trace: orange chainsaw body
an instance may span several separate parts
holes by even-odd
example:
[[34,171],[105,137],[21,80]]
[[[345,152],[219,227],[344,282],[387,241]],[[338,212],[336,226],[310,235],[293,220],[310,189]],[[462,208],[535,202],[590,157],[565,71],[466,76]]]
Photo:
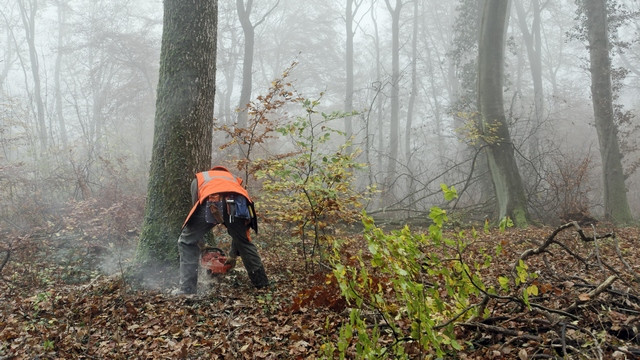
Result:
[[227,258],[222,250],[218,248],[206,248],[202,251],[201,260],[201,266],[206,269],[208,275],[223,274],[227,273],[229,269],[233,266],[229,264],[224,265]]

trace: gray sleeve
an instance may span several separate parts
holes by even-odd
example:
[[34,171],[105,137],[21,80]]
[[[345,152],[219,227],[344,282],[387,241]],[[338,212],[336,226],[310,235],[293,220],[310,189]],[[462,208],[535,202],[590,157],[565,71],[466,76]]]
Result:
[[195,205],[198,200],[198,187],[197,180],[198,179],[194,178],[191,184],[191,188],[192,204],[194,204]]

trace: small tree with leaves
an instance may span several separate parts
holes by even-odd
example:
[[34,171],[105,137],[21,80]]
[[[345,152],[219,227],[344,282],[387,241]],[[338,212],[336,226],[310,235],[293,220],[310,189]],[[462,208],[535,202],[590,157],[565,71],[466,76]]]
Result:
[[219,146],[220,151],[233,146],[238,146],[243,150],[241,158],[237,159],[237,168],[243,172],[245,184],[249,181],[250,175],[254,174],[253,159],[260,145],[267,145],[277,138],[277,130],[287,119],[286,107],[303,100],[296,92],[292,85],[287,78],[298,63],[294,62],[283,72],[280,78],[273,80],[266,94],[258,96],[247,104],[245,109],[239,109],[248,115],[246,127],[224,125],[215,127],[215,130],[225,132],[231,140]]
[[356,153],[348,151],[351,143],[342,141],[336,148],[330,144],[333,138],[343,139],[346,134],[331,127],[331,123],[352,115],[339,112],[325,113],[317,111],[320,100],[302,99],[302,103],[305,116],[299,116],[292,122],[278,129],[282,136],[291,140],[292,148],[284,154],[256,162],[257,169],[256,176],[262,181],[264,193],[261,199],[266,217],[280,222],[294,224],[293,242],[300,242],[306,270],[316,254],[322,258],[331,243],[338,224],[355,222],[361,206],[360,202],[366,194],[355,190],[353,184],[353,172],[363,166],[355,161]]

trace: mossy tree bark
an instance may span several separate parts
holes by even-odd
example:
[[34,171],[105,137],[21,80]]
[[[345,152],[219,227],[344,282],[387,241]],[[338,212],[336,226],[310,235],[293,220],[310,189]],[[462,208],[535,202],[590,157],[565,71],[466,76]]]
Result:
[[617,224],[630,224],[633,220],[628,202],[625,184],[625,178],[622,165],[622,156],[620,152],[617,134],[618,130],[614,120],[612,84],[611,79],[611,61],[609,51],[607,12],[605,0],[583,0],[583,5],[587,21],[587,35],[589,44],[592,99],[595,119],[595,124],[599,141],[599,145],[603,167],[603,176],[605,217]]
[[159,79],[157,94],[153,150],[152,155],[144,220],[138,246],[137,259],[138,264],[172,263],[178,259],[177,240],[184,220],[191,206],[190,184],[196,172],[207,170],[211,165],[211,153],[215,88],[217,20],[217,0],[165,0]]
[[514,150],[504,112],[503,91],[504,63],[504,42],[509,8],[508,1],[485,0],[480,33],[478,63],[478,106],[481,117],[480,122],[480,129],[487,144],[487,159],[497,199],[499,219],[509,216],[518,227],[528,226],[529,219],[524,188],[515,158]]

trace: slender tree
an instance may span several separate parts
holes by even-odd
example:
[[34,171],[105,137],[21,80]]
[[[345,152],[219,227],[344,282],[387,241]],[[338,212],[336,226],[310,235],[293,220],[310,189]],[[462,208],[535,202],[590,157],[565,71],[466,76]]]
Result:
[[[346,87],[344,111],[347,113],[353,112],[354,73],[354,47],[353,43],[355,31],[354,28],[354,18],[357,13],[360,6],[362,4],[362,0],[346,0],[345,22],[346,38],[346,53],[345,58],[346,80]],[[347,138],[351,138],[353,134],[352,116],[345,117],[345,131]]]
[[178,255],[176,242],[184,219],[191,205],[190,185],[195,173],[208,169],[211,165],[211,152],[215,87],[217,19],[217,0],[165,0],[159,76],[157,95],[153,148],[144,221],[139,242],[137,257],[139,263],[147,265],[175,261]]
[[64,50],[63,49],[66,38],[66,19],[67,5],[66,1],[61,0],[57,0],[58,22],[58,36],[57,53],[56,55],[54,80],[55,84],[55,111],[58,122],[60,134],[60,141],[66,149],[68,141],[66,124],[62,107],[62,93],[61,84],[62,62]]
[[[244,34],[244,49],[242,73],[242,87],[238,107],[239,111],[236,125],[240,128],[246,128],[248,119],[247,106],[251,98],[253,79],[254,43],[255,43],[255,28],[264,22],[268,16],[278,5],[280,0],[269,10],[255,23],[251,23],[251,16],[253,4],[253,0],[240,0],[236,0],[236,6],[239,18]],[[246,154],[246,147],[240,144],[239,153],[242,158],[248,158],[249,154]]]
[[524,189],[519,171],[516,162],[514,150],[505,116],[503,98],[505,34],[508,20],[508,1],[485,0],[483,9],[479,44],[478,67],[478,91],[479,97],[478,106],[480,114],[480,130],[486,143],[487,158],[497,200],[499,218],[510,217],[516,225],[522,227],[528,224],[529,219]]
[[[395,6],[391,5],[390,0],[385,0],[386,6],[392,17],[392,62],[391,117],[389,141],[389,155],[387,169],[387,178],[385,182],[385,186],[388,190],[396,176],[396,166],[398,161],[399,145],[399,96],[400,68],[399,61],[400,43],[399,39],[400,23],[400,15],[403,4],[402,0],[395,0]],[[392,191],[386,191],[388,196],[392,195]]]
[[533,124],[534,132],[531,137],[530,156],[537,156],[539,153],[539,143],[538,134],[536,130],[540,129],[544,115],[544,97],[542,79],[542,60],[541,49],[542,45],[541,32],[541,7],[540,0],[531,0],[533,18],[530,30],[527,23],[527,19],[525,10],[521,0],[514,0],[518,20],[520,28],[523,35],[524,42],[526,47],[530,70],[533,82],[534,94],[534,118]]
[[35,39],[36,33],[36,16],[39,7],[38,0],[19,0],[18,3],[29,51],[31,73],[33,78],[33,100],[35,103],[35,108],[33,112],[35,116],[40,146],[40,152],[44,153],[48,147],[48,134],[45,119],[45,108],[41,86],[40,67]]
[[605,0],[582,0],[586,18],[587,35],[589,46],[592,100],[603,170],[605,218],[619,224],[628,224],[633,220],[628,202],[625,180],[622,164],[622,155],[619,148],[618,130],[614,120],[610,50],[606,2]]
[[410,167],[412,153],[411,146],[413,121],[416,98],[418,90],[418,79],[417,75],[418,52],[417,45],[419,18],[419,2],[414,0],[413,13],[413,25],[411,47],[411,87],[407,110],[407,120],[405,130],[404,148],[407,165]]

